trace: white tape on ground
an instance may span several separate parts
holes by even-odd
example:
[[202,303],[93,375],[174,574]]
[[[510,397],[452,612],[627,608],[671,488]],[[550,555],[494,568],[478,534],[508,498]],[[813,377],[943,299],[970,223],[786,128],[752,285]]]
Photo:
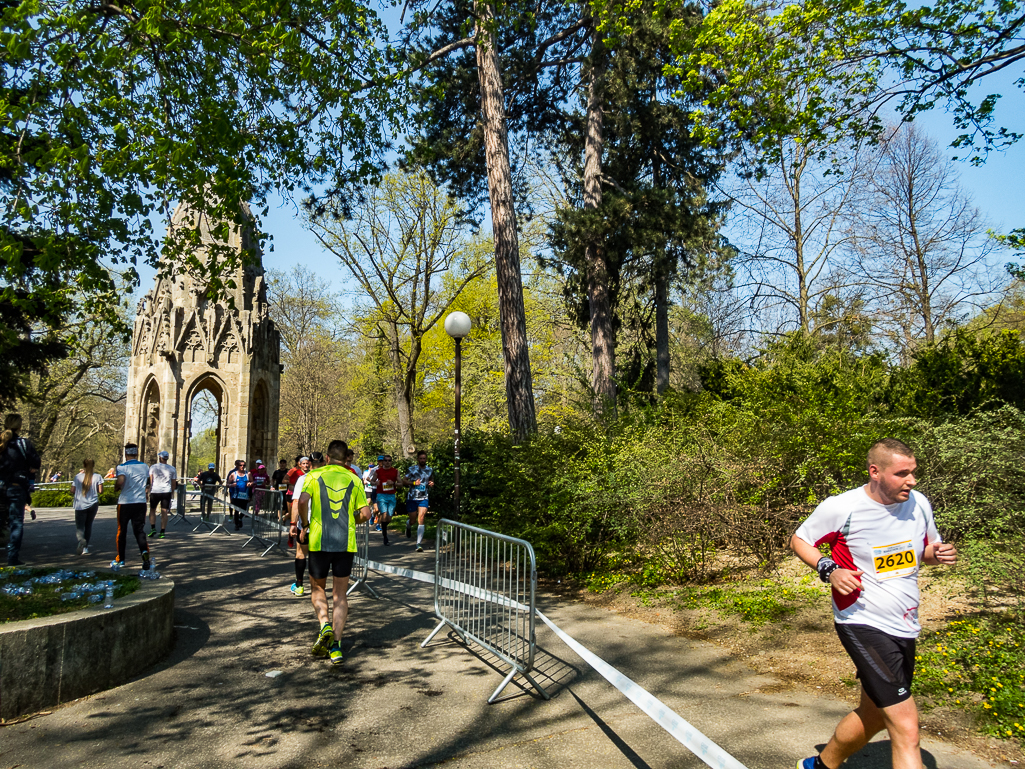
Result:
[[546,624],[573,650],[633,703],[706,764],[717,769],[746,769],[742,764],[704,735],[657,698],[600,658],[563,631],[539,610],[535,613]]
[[[537,615],[556,635],[593,668],[640,709],[707,765],[716,769],[747,769],[742,764],[661,701],[589,650],[560,628],[539,610],[535,610]],[[470,595],[489,598],[500,604],[507,604],[523,610],[529,607],[491,593],[474,586],[445,579],[441,582],[443,587]],[[368,561],[366,568],[397,575],[432,584],[436,582],[435,576],[427,573],[398,567],[374,561]]]

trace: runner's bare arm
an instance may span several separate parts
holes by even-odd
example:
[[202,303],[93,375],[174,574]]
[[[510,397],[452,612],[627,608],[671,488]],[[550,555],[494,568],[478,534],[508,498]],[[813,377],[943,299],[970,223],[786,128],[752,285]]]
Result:
[[[860,570],[849,570],[837,567],[829,576],[829,583],[843,596],[861,588],[861,582],[859,578],[864,572]],[[791,540],[791,548],[800,559],[812,568],[817,570],[817,565],[822,556],[821,552],[813,545],[803,540],[795,534]]]
[[369,506],[365,506],[359,509],[356,522],[359,523],[370,520],[372,514]]
[[950,543],[934,543],[926,546],[923,555],[923,562],[932,565],[954,565],[957,561],[957,552],[955,546]]

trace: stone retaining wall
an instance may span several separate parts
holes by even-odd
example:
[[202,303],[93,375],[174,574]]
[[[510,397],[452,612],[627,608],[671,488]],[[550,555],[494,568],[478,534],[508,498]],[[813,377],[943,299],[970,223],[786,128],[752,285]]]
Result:
[[114,609],[103,609],[102,604],[57,616],[0,624],[0,718],[7,719],[44,709],[122,684],[166,656],[173,645],[174,583],[166,578],[154,581],[143,580],[139,589],[130,595],[116,599]]

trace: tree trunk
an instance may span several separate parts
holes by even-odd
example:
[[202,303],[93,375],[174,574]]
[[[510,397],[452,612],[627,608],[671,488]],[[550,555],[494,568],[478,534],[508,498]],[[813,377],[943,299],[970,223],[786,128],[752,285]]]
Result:
[[[669,335],[669,294],[668,289],[670,273],[676,271],[671,269],[670,259],[664,247],[657,250],[653,262],[655,269],[655,290],[654,294],[655,304],[656,387],[656,392],[660,397],[669,386],[670,370]],[[657,149],[652,156],[652,184],[657,189],[662,189],[661,159]]]
[[670,367],[668,311],[669,307],[668,290],[668,276],[658,274],[656,278],[655,293],[655,334],[656,356],[656,390],[658,395],[662,395],[669,385]]
[[[585,248],[592,354],[592,383],[595,415],[615,415],[616,406],[615,363],[615,344],[611,306],[608,288],[610,282],[604,246],[593,237]],[[593,33],[588,87],[587,128],[583,182],[584,191],[583,202],[585,210],[596,210],[602,202],[603,109],[602,105],[604,64],[604,46],[596,29]]]
[[[408,455],[411,449],[415,452],[415,443],[412,418],[412,385],[415,381],[415,360],[412,366],[412,384],[408,366],[403,363],[402,359],[398,327],[392,322],[385,331],[389,344],[389,357],[391,362],[393,390],[398,419],[398,423],[401,447],[404,455]],[[418,341],[414,339],[412,344],[416,345]],[[410,360],[414,359],[411,353]]]
[[477,1],[474,6],[478,16],[476,35],[476,50],[490,202],[491,206],[507,400],[510,429],[519,440],[537,430],[527,338],[515,211],[514,206],[503,90],[497,53],[494,43],[494,9],[492,5]]

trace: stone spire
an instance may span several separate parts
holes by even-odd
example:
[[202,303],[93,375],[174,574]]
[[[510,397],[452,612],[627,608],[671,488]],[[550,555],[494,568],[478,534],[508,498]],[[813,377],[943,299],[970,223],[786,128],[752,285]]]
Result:
[[[270,318],[263,267],[251,226],[231,226],[226,241],[215,238],[210,221],[182,203],[174,212],[169,229],[169,238],[177,228],[198,229],[200,243],[193,254],[206,263],[215,245],[248,257],[232,276],[235,288],[226,289],[231,300],[206,298],[206,283],[181,265],[163,264],[153,287],[139,303],[134,326],[128,382],[126,441],[140,444],[140,459],[153,464],[159,450],[168,450],[181,478],[187,473],[193,401],[198,393],[208,389],[220,405],[217,459],[218,472],[225,476],[235,459],[262,460],[273,467],[277,448],[280,365],[280,336]],[[252,223],[251,210],[242,204],[242,223]]]

